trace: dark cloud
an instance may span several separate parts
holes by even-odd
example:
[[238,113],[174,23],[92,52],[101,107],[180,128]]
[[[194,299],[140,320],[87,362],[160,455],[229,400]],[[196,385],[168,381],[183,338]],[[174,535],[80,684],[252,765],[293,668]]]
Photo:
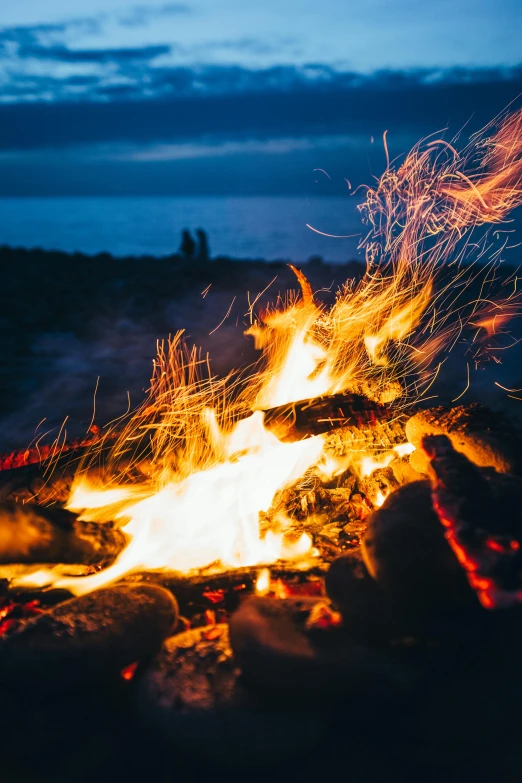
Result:
[[[89,81],[85,86],[91,100],[0,104],[0,149],[28,149],[117,142],[135,143],[193,141],[207,133],[227,138],[299,136],[360,132],[378,135],[385,129],[419,133],[445,127],[448,122],[455,128],[473,117],[476,123],[485,121],[522,93],[522,70],[437,73],[384,72],[367,78],[351,73],[338,73],[315,66],[304,70],[281,67],[255,71],[238,68],[208,67],[204,69],[173,68],[150,69],[154,74],[147,83],[147,98],[139,84],[122,82],[102,83]],[[64,80],[39,78],[22,85],[26,90],[52,93]]]
[[[86,90],[89,100],[16,101],[0,104],[0,194],[22,194],[271,193],[294,193],[331,187],[327,179],[314,184],[313,169],[321,168],[338,175],[339,186],[345,189],[344,175],[354,182],[367,181],[373,172],[380,173],[384,159],[379,140],[386,129],[392,155],[400,154],[425,135],[448,128],[446,139],[464,127],[466,136],[489,121],[522,93],[522,70],[462,70],[447,72],[384,72],[370,76],[335,72],[319,64],[304,69],[276,68],[259,71],[236,68],[151,68],[155,77],[148,82],[149,98],[139,81],[101,83],[94,75],[84,84],[76,77],[49,80],[29,76],[18,86],[23,94],[57,94],[61,90]],[[288,139],[284,155],[269,142]],[[175,153],[181,144],[189,148],[187,155]],[[306,145],[292,144],[292,140],[305,140]],[[161,146],[167,146],[167,154],[162,157]],[[200,156],[197,151],[198,145],[206,151]]]
[[[69,96],[66,90],[67,84],[52,74],[48,74],[48,83],[41,81],[41,99],[62,102],[69,97],[76,101],[82,99],[88,102],[103,98],[112,87],[116,75],[136,98],[156,99],[264,93],[349,93],[354,90],[370,93],[385,91],[392,93],[451,87],[456,89],[484,85],[487,90],[497,83],[503,94],[521,81],[522,68],[500,68],[433,70],[381,71],[368,75],[336,70],[326,65],[314,63],[299,67],[283,65],[259,69],[248,68],[237,65],[208,65],[184,66],[156,65],[153,61],[161,55],[185,51],[181,45],[158,45],[128,48],[94,49],[72,49],[61,44],[44,45],[32,43],[19,48],[25,57],[34,57],[62,63],[89,64],[111,64],[111,69],[100,70],[97,82],[88,82],[82,96],[76,91]],[[4,102],[25,97],[20,87],[26,80],[26,72],[10,70],[3,97]],[[39,96],[32,88],[26,96],[26,100],[37,100]],[[254,47],[254,38],[243,43]],[[147,67],[136,68],[136,63],[145,63]]]
[[150,61],[161,55],[169,54],[172,48],[167,45],[154,45],[138,47],[94,49],[71,49],[63,45],[43,46],[33,44],[21,46],[18,53],[22,58],[36,58],[42,60],[48,60],[71,63],[106,63],[110,62],[125,63],[136,61]]

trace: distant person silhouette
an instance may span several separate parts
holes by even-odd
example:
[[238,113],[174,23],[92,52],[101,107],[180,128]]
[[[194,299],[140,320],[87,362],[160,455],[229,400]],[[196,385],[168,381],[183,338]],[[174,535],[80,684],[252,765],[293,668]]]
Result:
[[197,229],[196,232],[198,242],[197,261],[204,263],[209,261],[210,257],[207,235],[203,229]]
[[196,243],[191,235],[189,230],[185,229],[182,232],[182,238],[180,248],[180,254],[188,261],[193,260],[195,256],[196,247]]

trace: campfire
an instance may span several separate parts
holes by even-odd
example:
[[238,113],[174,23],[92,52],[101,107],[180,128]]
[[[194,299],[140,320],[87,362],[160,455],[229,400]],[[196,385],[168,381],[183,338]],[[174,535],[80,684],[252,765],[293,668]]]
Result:
[[[522,113],[516,113],[487,128],[459,152],[443,139],[431,138],[415,147],[398,167],[391,163],[359,208],[365,227],[366,272],[360,280],[345,281],[328,306],[299,269],[293,267],[298,289],[261,308],[261,296],[249,304],[249,334],[260,353],[258,364],[215,378],[209,358],[187,345],[181,332],[159,345],[147,398],[138,409],[101,429],[93,425],[86,440],[68,445],[60,435],[53,444],[4,459],[0,558],[6,587],[1,624],[0,662],[6,683],[21,676],[36,691],[89,689],[97,681],[118,682],[135,691],[138,708],[159,733],[194,752],[203,744],[210,760],[224,760],[228,726],[244,750],[236,751],[240,763],[258,763],[269,745],[275,761],[303,752],[311,723],[305,709],[297,720],[294,706],[305,702],[322,716],[311,735],[319,742],[323,723],[346,697],[366,705],[410,698],[452,666],[471,645],[489,646],[496,633],[506,636],[521,599],[522,434],[506,419],[475,404],[462,405],[472,372],[509,347],[508,322],[521,313],[517,278],[497,275],[506,243],[491,234],[522,201]],[[467,370],[468,383],[448,407],[429,407],[441,367],[458,342]]]

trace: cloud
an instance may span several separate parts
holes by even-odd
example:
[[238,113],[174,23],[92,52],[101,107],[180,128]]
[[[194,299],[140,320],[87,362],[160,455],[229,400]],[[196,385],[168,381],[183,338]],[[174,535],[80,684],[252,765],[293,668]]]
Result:
[[97,34],[101,31],[103,15],[95,17],[85,17],[73,19],[57,23],[11,26],[0,28],[0,49],[8,50],[11,55],[15,53],[8,44],[18,47],[38,45],[43,46],[62,41],[67,34],[79,35],[84,34],[92,35]]
[[[486,121],[522,92],[522,68],[506,71],[410,72],[384,72],[367,77],[317,66],[301,69],[283,67],[254,71],[241,67],[216,67],[198,68],[150,68],[146,85],[131,77],[90,75],[84,81],[76,74],[61,79],[27,75],[13,86],[19,91],[9,103],[0,104],[0,149],[31,149],[117,142],[144,143],[178,143],[211,134],[227,139],[292,137],[361,132],[378,135],[387,127],[390,131],[429,132],[445,126],[449,120],[454,128],[474,116],[477,122]],[[39,95],[52,97],[25,103],[18,98]]]
[[154,20],[165,17],[190,14],[192,10],[186,3],[165,3],[160,5],[137,5],[133,6],[124,14],[117,18],[120,24],[127,27],[140,27],[145,25]]
[[71,49],[63,45],[43,46],[33,44],[20,47],[19,56],[26,58],[36,58],[42,60],[49,60],[70,63],[107,63],[111,62],[122,63],[137,61],[150,61],[162,55],[170,53],[171,47],[167,45],[154,45],[138,47],[94,49]]
[[[383,72],[369,76],[333,70],[318,64],[302,69],[280,67],[256,71],[237,67],[149,68],[154,74],[144,86],[138,80],[115,73],[109,80],[97,73],[48,78],[44,75],[27,75],[16,84],[22,100],[16,94],[10,103],[0,104],[0,193],[8,194],[185,193],[292,193],[329,188],[328,182],[314,183],[313,169],[320,168],[339,174],[339,186],[345,190],[344,175],[354,182],[367,181],[374,171],[379,172],[384,158],[379,140],[386,129],[392,157],[403,152],[423,136],[439,131],[449,139],[465,126],[465,136],[484,125],[522,93],[522,69]],[[29,95],[51,96],[44,100],[26,100]]]
[[[92,102],[121,94],[147,100],[175,99],[208,96],[227,96],[266,93],[323,94],[348,93],[359,90],[363,93],[401,93],[448,88],[459,89],[483,84],[486,91],[496,83],[503,92],[520,83],[522,76],[522,67],[508,68],[385,70],[370,74],[339,70],[320,63],[312,63],[300,67],[284,65],[253,69],[235,65],[168,65],[168,54],[185,52],[179,45],[155,45],[124,48],[74,49],[62,44],[43,45],[36,43],[27,43],[19,48],[25,57],[55,62],[57,67],[64,64],[86,69],[93,65],[99,66],[98,81],[86,81],[83,93],[76,90],[69,92],[70,83],[56,71],[37,71],[42,76],[37,85],[27,77],[35,72],[10,70],[4,81],[1,102],[49,100],[65,103],[68,99]],[[154,62],[160,57],[167,58],[162,64]],[[254,46],[254,39],[250,39],[244,45]],[[29,87],[26,96],[23,91],[24,84]],[[84,71],[90,77],[92,72]]]
[[273,37],[269,40],[251,36],[234,39],[228,39],[209,41],[199,44],[194,44],[186,50],[196,61],[200,59],[202,55],[208,57],[209,52],[227,52],[242,53],[257,56],[274,55],[291,46],[295,49],[298,42],[297,39],[290,37]]

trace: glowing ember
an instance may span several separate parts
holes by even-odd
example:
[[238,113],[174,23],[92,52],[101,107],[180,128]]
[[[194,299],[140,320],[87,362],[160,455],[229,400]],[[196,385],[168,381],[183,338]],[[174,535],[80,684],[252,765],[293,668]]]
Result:
[[[159,348],[147,401],[129,419],[111,447],[112,430],[92,457],[110,450],[111,475],[120,472],[118,483],[99,474],[91,476],[87,463],[74,488],[68,506],[92,521],[118,520],[131,541],[112,567],[101,573],[80,579],[64,579],[48,573],[47,580],[81,594],[134,570],[167,568],[187,572],[203,567],[224,568],[271,563],[280,558],[302,559],[311,555],[311,540],[305,535],[295,543],[285,539],[285,522],[261,535],[258,514],[269,509],[276,494],[317,465],[324,474],[335,475],[340,466],[323,454],[324,435],[284,444],[264,427],[262,410],[314,397],[349,392],[363,395],[398,412],[425,394],[437,377],[441,354],[469,332],[473,363],[487,359],[492,337],[519,308],[515,281],[502,300],[490,298],[491,272],[499,253],[485,264],[486,241],[469,242],[474,227],[499,222],[522,201],[522,113],[506,118],[490,135],[476,136],[460,156],[447,142],[437,140],[415,146],[398,169],[388,167],[375,189],[369,189],[361,211],[369,229],[364,245],[368,270],[360,282],[347,281],[329,310],[316,301],[305,277],[295,269],[303,296],[291,296],[264,311],[248,330],[263,356],[252,372],[217,380],[211,375],[208,360],[184,346],[181,333]],[[383,454],[353,453],[352,464],[361,477],[414,450],[408,443]],[[469,282],[482,279],[481,297],[467,302],[463,297]],[[147,460],[140,485],[130,475],[131,468]],[[264,570],[259,576],[258,593],[270,588],[270,578]],[[386,499],[381,491],[372,501],[377,507]],[[448,263],[455,272],[449,280]]]

